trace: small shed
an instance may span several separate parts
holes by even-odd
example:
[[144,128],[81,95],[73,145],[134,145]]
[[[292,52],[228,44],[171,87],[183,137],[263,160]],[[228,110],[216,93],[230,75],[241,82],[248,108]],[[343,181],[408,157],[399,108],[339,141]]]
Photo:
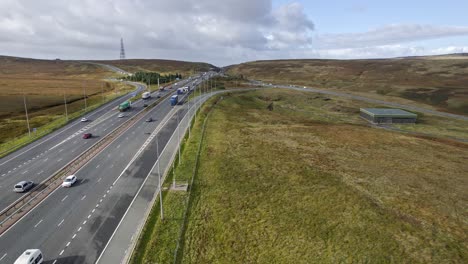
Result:
[[382,124],[403,123],[416,123],[417,118],[416,114],[399,109],[375,108],[360,108],[360,116],[370,122],[377,124]]

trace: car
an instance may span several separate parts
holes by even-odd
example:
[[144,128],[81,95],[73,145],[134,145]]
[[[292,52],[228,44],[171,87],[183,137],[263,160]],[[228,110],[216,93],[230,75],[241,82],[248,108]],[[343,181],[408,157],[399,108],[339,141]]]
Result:
[[34,184],[32,181],[19,181],[14,187],[14,191],[20,193],[25,192],[32,188]]
[[87,118],[83,117],[82,119],[81,117],[81,122],[86,122],[89,120]]
[[158,93],[156,96],[156,98],[161,98],[161,95]]
[[122,113],[121,112],[118,116],[118,118],[123,118],[125,115]]
[[43,257],[42,252],[38,249],[28,249],[22,253],[15,261],[14,264],[29,264],[33,263],[35,264],[39,264],[43,263]]
[[67,176],[64,180],[62,184],[62,187],[71,187],[77,180],[76,176],[74,175],[69,175],[71,176]]
[[83,135],[83,139],[87,139],[92,137],[92,134],[90,133],[84,133]]
[[150,117],[146,119],[146,122],[152,122],[153,121],[152,117]]
[[143,107],[147,107],[149,105],[145,103],[143,106]]

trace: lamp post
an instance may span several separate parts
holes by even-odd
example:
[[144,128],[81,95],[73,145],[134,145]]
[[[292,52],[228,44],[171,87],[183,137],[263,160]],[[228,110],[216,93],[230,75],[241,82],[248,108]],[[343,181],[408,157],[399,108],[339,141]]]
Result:
[[25,110],[25,112],[27,124],[29,137],[31,137],[31,132],[30,127],[28,114],[26,102],[26,96],[25,98],[24,88],[23,90],[23,99]]
[[160,201],[160,205],[161,219],[162,221],[164,218],[163,208],[162,193],[162,188],[161,177],[160,164],[159,147],[158,138],[158,134],[156,134],[156,138],[157,154],[157,160],[158,164],[157,169],[158,167],[159,186]]

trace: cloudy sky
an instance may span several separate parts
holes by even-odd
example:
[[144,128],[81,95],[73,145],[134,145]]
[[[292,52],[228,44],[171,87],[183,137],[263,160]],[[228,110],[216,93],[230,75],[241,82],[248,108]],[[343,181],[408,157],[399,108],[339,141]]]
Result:
[[394,0],[390,1],[360,0],[146,0],[0,0],[0,55],[53,59],[119,59],[120,37],[124,39],[127,58],[155,58],[210,62],[218,66],[260,59],[301,58],[336,58],[341,59],[390,57],[468,52],[468,0]]

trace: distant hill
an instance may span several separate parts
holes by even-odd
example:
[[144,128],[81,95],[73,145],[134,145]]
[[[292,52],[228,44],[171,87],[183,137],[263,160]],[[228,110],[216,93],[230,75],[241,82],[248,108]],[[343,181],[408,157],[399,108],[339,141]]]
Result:
[[274,83],[302,85],[339,90],[386,100],[423,104],[444,111],[464,114],[468,114],[468,54],[450,54],[448,55],[384,59],[340,60],[308,59],[292,60],[253,61],[226,67],[226,73],[233,75],[242,75],[247,78],[261,80]]
[[213,65],[207,63],[197,62],[191,62],[170,60],[148,59],[127,59],[125,60],[105,60],[91,61],[97,63],[108,64],[122,69],[129,72],[144,71],[153,71],[161,73],[180,73],[184,75],[188,74],[192,74],[198,72],[204,72],[208,71],[212,68],[218,69]]

